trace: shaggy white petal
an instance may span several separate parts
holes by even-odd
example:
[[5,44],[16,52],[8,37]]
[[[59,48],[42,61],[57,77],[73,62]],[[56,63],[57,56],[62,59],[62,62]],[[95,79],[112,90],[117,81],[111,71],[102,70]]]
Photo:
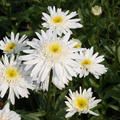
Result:
[[9,106],[10,106],[8,102],[1,111],[0,109],[0,120],[21,120],[21,119],[20,115],[13,111],[10,111]]

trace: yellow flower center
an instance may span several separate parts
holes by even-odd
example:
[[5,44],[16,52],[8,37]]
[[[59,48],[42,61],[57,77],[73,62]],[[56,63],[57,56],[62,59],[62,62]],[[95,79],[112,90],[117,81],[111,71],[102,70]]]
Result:
[[52,19],[53,23],[59,23],[63,22],[63,18],[61,16],[57,16]]
[[14,43],[8,43],[5,48],[5,51],[9,52],[13,50],[16,46],[16,44]]
[[92,61],[88,59],[84,59],[80,64],[83,66],[86,66],[92,64]]
[[58,54],[61,53],[62,49],[62,46],[58,43],[54,43],[50,45],[49,48],[50,52],[54,54]]
[[83,109],[81,110],[86,109],[87,109],[89,105],[89,103],[87,99],[82,97],[77,97],[75,100],[75,107],[78,109]]
[[16,80],[19,76],[19,72],[14,68],[9,68],[5,70],[5,78],[6,78],[8,83],[12,83],[16,81]]

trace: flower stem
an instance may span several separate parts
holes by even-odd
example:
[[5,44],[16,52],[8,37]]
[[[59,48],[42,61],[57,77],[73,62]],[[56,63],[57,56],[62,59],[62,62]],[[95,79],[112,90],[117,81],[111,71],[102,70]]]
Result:
[[[51,113],[51,99],[52,101],[51,97],[51,93],[52,79],[52,73],[53,75],[52,71],[52,69],[50,72],[49,83],[47,97],[47,117],[48,119],[51,115],[50,111]],[[52,119],[52,118],[51,117],[51,119]]]

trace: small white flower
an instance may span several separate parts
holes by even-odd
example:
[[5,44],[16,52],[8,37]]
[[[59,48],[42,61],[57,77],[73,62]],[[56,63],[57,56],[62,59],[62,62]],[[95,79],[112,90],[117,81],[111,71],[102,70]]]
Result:
[[97,5],[96,4],[93,8],[92,6],[92,13],[96,16],[98,16],[102,14],[102,7]]
[[28,90],[29,89],[33,89],[32,83],[29,81],[31,80],[29,76],[26,72],[24,72],[23,68],[16,59],[15,61],[15,58],[13,54],[10,59],[6,56],[4,56],[0,62],[0,90],[1,94],[0,92],[0,97],[3,98],[7,92],[7,90],[9,91],[8,98],[11,102],[13,105],[15,102],[15,95],[18,98],[23,97],[28,98],[29,93]]
[[84,89],[82,93],[82,91],[81,86],[79,92],[78,91],[74,92],[73,92],[70,90],[69,89],[70,94],[69,92],[69,97],[66,96],[67,100],[68,101],[65,101],[66,104],[68,108],[66,111],[68,112],[65,117],[67,118],[72,116],[77,112],[78,112],[80,116],[81,113],[85,114],[89,113],[93,115],[96,115],[97,117],[98,114],[90,110],[93,108],[97,106],[97,105],[101,100],[99,99],[95,100],[95,97],[92,97],[93,92],[92,92],[90,87],[88,90]]
[[73,18],[78,14],[75,12],[73,12],[69,13],[69,11],[63,12],[61,9],[61,8],[56,9],[54,6],[53,8],[49,6],[48,9],[50,15],[46,14],[47,13],[42,13],[43,15],[42,19],[45,21],[43,24],[44,27],[48,28],[53,31],[56,31],[58,35],[61,35],[62,33],[66,34],[66,32],[70,32],[71,34],[71,30],[69,29],[72,29],[81,28],[83,25],[79,23],[77,23],[81,20],[77,18]]
[[9,106],[10,106],[8,102],[1,111],[0,109],[0,120],[21,120],[21,118],[19,114],[18,114],[14,111],[10,111]]
[[24,50],[25,48],[26,50],[26,45],[27,37],[28,36],[24,35],[20,38],[19,37],[19,33],[16,34],[16,35],[12,32],[11,31],[11,35],[10,40],[8,37],[4,37],[3,40],[0,41],[0,49],[4,51],[4,52],[8,54],[15,53],[19,54],[19,52]]
[[89,49],[87,49],[85,50],[80,52],[79,60],[78,61],[80,66],[80,70],[79,75],[81,77],[85,76],[84,77],[88,75],[90,73],[94,75],[95,77],[95,78],[99,79],[99,76],[107,72],[107,69],[104,65],[100,64],[103,60],[104,62],[104,56],[99,56],[98,58],[98,53],[93,54],[93,47]]
[[45,90],[49,89],[48,88],[49,78],[50,72],[52,69],[53,74],[52,79],[52,83],[57,87],[60,89],[64,88],[66,84],[67,86],[70,79],[71,80],[72,80],[72,76],[77,76],[77,72],[79,68],[79,65],[77,61],[75,61],[79,56],[77,52],[76,53],[77,49],[72,47],[77,43],[70,42],[68,41],[70,36],[69,32],[68,34],[67,34],[63,37],[62,38],[58,37],[57,36],[54,32],[49,31],[45,33],[44,31],[41,31],[41,34],[37,33],[36,33],[39,39],[33,39],[33,41],[28,42],[28,46],[29,44],[33,49],[28,50],[24,50],[25,53],[27,53],[27,55],[21,56],[21,59],[25,61],[24,64],[26,64],[26,65],[25,69],[27,70],[31,69],[31,77],[34,77],[32,78],[38,81],[36,82],[41,84],[40,90],[42,88]]

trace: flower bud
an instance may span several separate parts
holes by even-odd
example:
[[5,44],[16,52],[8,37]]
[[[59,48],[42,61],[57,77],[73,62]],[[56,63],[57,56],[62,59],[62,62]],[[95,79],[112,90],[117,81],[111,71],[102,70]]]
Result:
[[96,16],[100,16],[98,15],[102,14],[102,7],[97,5],[96,4],[93,8],[92,6],[92,13]]
[[72,38],[71,41],[78,43],[73,47],[76,48],[81,48],[82,44],[80,40],[78,39],[76,39]]

